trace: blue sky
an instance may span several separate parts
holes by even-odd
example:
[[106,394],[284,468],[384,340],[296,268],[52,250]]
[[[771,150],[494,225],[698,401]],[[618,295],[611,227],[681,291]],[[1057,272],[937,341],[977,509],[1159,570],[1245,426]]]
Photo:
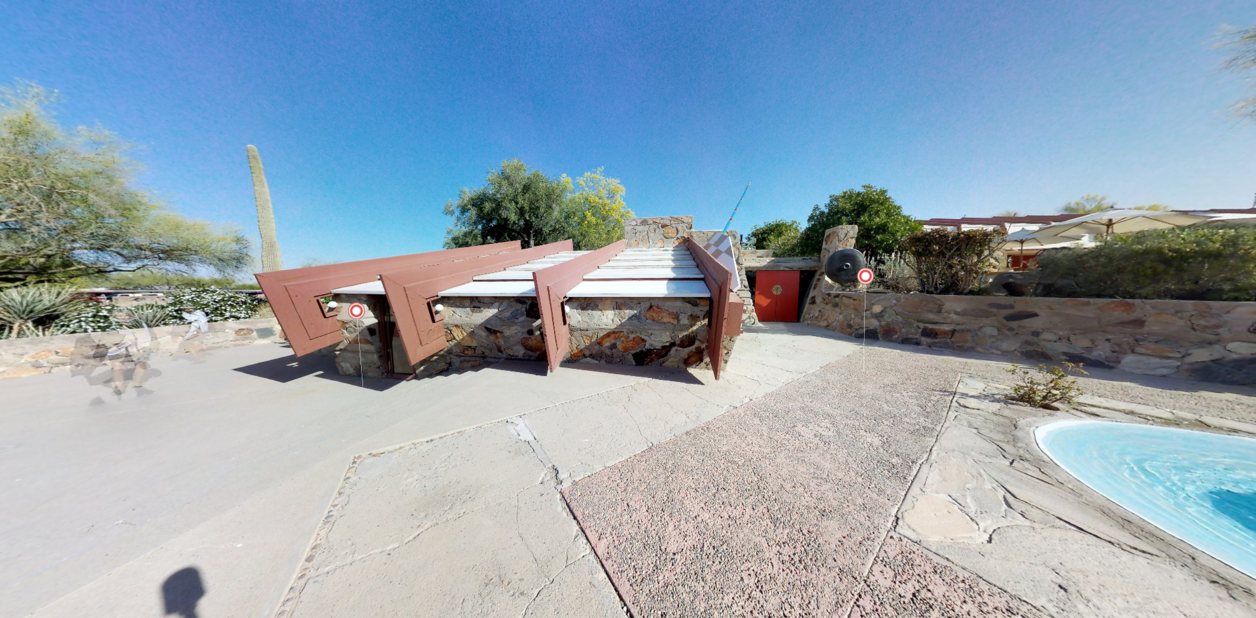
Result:
[[438,249],[449,221],[440,208],[462,188],[483,185],[486,170],[514,156],[550,175],[576,175],[600,167],[623,182],[629,207],[640,216],[693,214],[697,228],[721,228],[746,183],[754,182],[733,227],[742,231],[776,217],[804,221],[812,206],[849,187],[881,185],[914,217],[986,215],[1009,209],[1043,214],[1087,193],[1101,193],[1126,206],[1157,202],[1180,208],[1250,207],[1256,190],[1256,127],[1237,125],[1225,109],[1245,92],[1239,77],[1218,72],[1222,54],[1209,43],[1223,25],[1256,26],[1256,4],[1249,0],[1112,2],[862,2],[802,4],[491,3],[277,2],[10,2],[0,3],[0,83],[28,80],[61,92],[60,119],[69,124],[101,124],[140,146],[143,185],[189,216],[236,223],[255,236],[257,227],[244,145],[258,145],[266,166],[285,262],[342,261]]

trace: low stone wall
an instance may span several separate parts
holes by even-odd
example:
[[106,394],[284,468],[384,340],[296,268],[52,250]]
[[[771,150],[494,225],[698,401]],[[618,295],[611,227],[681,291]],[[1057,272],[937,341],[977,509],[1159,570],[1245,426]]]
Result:
[[665,217],[631,218],[624,221],[626,248],[670,248],[682,245],[693,229],[693,216],[672,216]]
[[[689,298],[648,299],[618,298],[614,299],[573,299],[569,301],[570,351],[565,362],[675,367],[710,367],[706,352],[707,324],[710,306],[709,299]],[[414,372],[421,377],[453,369],[475,368],[490,360],[504,359],[546,361],[546,356],[539,313],[535,300],[525,298],[479,297],[442,298],[446,349],[418,363]],[[383,310],[367,297],[344,296],[336,297],[343,307],[352,302],[367,302],[368,314],[359,320],[348,319],[341,311],[343,342],[337,346],[336,359],[340,374],[384,377],[376,312]],[[734,338],[725,341],[725,360],[731,354]]]
[[[45,337],[0,340],[0,379],[42,374],[76,365],[103,363],[106,351],[121,340],[122,336],[119,331],[96,333],[83,333]],[[201,334],[186,345],[181,345],[189,328],[187,324],[149,328],[152,339],[148,349],[156,355],[169,355],[259,343],[283,341],[282,332],[277,321],[271,318],[210,323],[210,332]],[[140,335],[144,329],[134,329],[126,332]]]
[[1064,361],[1149,375],[1172,376],[1224,384],[1256,385],[1256,303],[1040,298],[867,293],[866,324],[863,293],[824,290],[810,298],[805,321],[852,336],[941,349],[971,351],[1016,357],[1036,362]]

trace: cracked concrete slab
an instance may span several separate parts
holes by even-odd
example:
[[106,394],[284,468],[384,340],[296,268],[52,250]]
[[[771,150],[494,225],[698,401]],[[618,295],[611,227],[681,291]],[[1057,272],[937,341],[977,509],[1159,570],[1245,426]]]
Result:
[[[624,615],[621,601],[559,493],[559,487],[719,416],[727,410],[850,353],[855,348],[822,330],[806,327],[784,332],[756,328],[742,336],[764,359],[790,358],[789,369],[734,360],[718,382],[709,371],[680,371],[625,385],[447,436],[359,456],[350,467],[278,612],[280,616],[369,615],[374,614],[571,616]],[[559,373],[581,373],[565,366]]]

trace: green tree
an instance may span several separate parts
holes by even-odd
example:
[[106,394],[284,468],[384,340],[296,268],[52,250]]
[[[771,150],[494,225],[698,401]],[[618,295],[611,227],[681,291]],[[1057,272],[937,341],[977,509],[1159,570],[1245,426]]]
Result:
[[780,219],[761,224],[753,228],[747,237],[747,244],[754,249],[763,250],[773,250],[773,257],[792,257],[800,255],[798,245],[802,230],[797,221]]
[[1156,203],[1147,205],[1133,207],[1133,209],[1138,210],[1156,211],[1165,212],[1173,210],[1170,206]]
[[250,243],[240,231],[193,220],[171,211],[134,186],[135,163],[125,156],[126,145],[104,130],[80,128],[69,132],[57,123],[48,110],[56,96],[32,84],[20,83],[16,89],[0,89],[0,287],[34,283],[67,281],[112,272],[130,272],[148,269],[172,272],[216,271],[223,275],[237,272],[250,263]]
[[1088,194],[1079,200],[1069,202],[1061,207],[1060,212],[1067,214],[1088,214],[1105,210],[1113,209],[1117,206],[1115,202],[1110,202],[1106,196],[1095,194]]
[[184,273],[171,273],[159,271],[144,270],[137,272],[118,272],[83,280],[81,285],[96,287],[104,287],[112,289],[173,289],[183,287],[241,288],[250,284],[240,283],[228,277],[210,277]]
[[799,255],[818,255],[821,250],[824,235],[827,230],[838,225],[855,225],[859,227],[855,245],[869,260],[878,261],[897,250],[902,239],[923,227],[921,223],[906,215],[885,189],[864,185],[861,190],[849,189],[837,195],[832,195],[825,206],[814,206],[799,240]]
[[516,158],[502,162],[500,170],[489,170],[486,185],[475,189],[461,189],[458,201],[448,201],[444,208],[444,214],[454,217],[454,225],[448,228],[444,247],[455,248],[518,240],[527,248],[571,238],[576,227],[567,198],[570,183],[548,177],[536,170],[529,172],[527,166]]
[[[1245,29],[1228,29],[1223,32],[1223,39],[1219,46],[1227,49],[1229,53],[1222,66],[1223,70],[1234,72],[1242,75],[1246,74],[1246,78],[1256,89],[1256,26]],[[1241,100],[1232,105],[1232,110],[1235,116],[1250,121],[1256,122],[1256,95]]]
[[567,207],[574,216],[575,225],[572,238],[576,250],[594,250],[624,238],[624,220],[633,217],[634,213],[626,207],[623,197],[626,191],[618,179],[604,177],[602,167],[577,179],[574,184],[564,176],[562,180],[568,188]]

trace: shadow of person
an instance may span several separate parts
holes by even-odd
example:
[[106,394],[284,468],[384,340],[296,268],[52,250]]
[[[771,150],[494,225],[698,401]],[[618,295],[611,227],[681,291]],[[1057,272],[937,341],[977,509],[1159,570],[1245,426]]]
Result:
[[1256,493],[1249,493],[1239,492],[1227,489],[1219,489],[1209,493],[1210,502],[1214,508],[1248,530],[1256,533]]
[[163,583],[161,588],[164,604],[164,615],[176,614],[184,618],[197,618],[196,606],[205,593],[199,572],[195,567],[186,567],[170,575]]

